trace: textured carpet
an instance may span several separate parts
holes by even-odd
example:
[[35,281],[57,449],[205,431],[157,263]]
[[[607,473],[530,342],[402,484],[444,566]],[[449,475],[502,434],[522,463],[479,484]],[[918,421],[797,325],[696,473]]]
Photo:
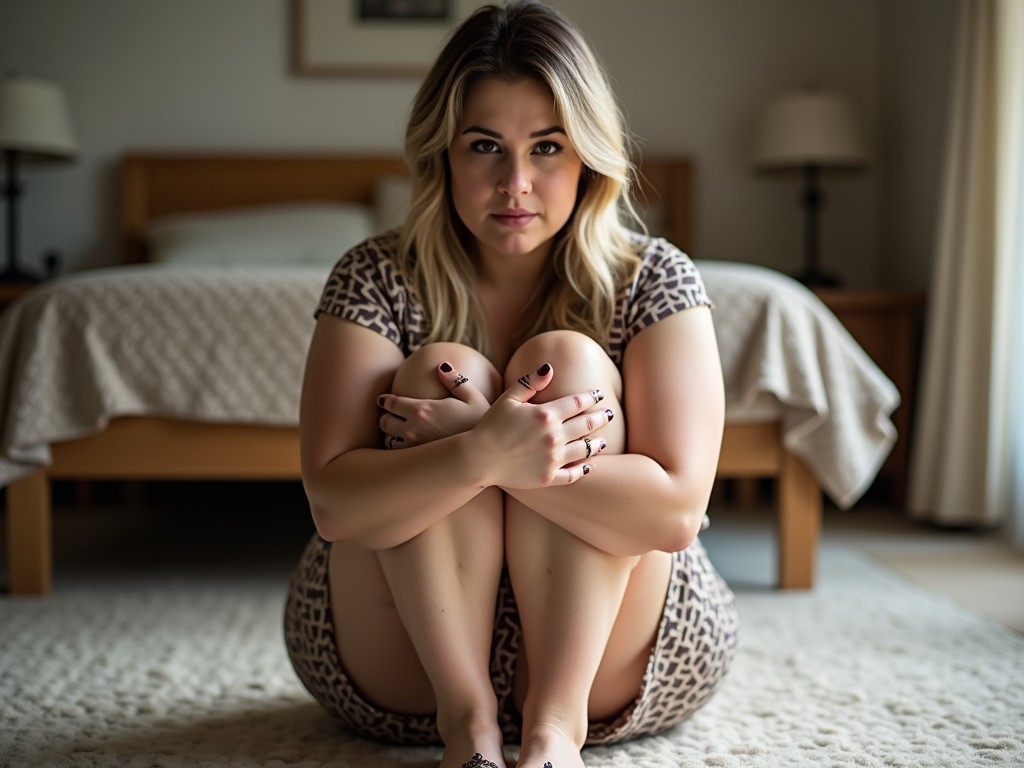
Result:
[[[211,563],[207,549],[186,547],[183,541],[160,559],[136,550],[125,571],[98,563],[59,580],[56,594],[45,600],[0,598],[0,764],[92,766],[329,766],[428,768],[437,759],[438,751],[381,746],[356,739],[336,729],[300,687],[284,653],[280,621],[286,570],[279,556],[263,564]],[[787,766],[1024,766],[1024,637],[920,589],[851,548],[827,542],[821,557],[819,586],[810,593],[779,593],[734,579],[743,624],[742,649],[723,689],[704,710],[667,735],[584,752],[588,766]],[[740,573],[744,543],[723,531],[707,537],[708,546]],[[127,554],[131,535],[110,545]]]

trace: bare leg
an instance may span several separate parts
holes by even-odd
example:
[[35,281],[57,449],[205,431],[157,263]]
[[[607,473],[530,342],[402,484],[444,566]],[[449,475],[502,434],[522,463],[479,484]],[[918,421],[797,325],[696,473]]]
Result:
[[[339,648],[347,669],[361,671],[353,679],[368,696],[389,710],[411,712],[436,711],[438,727],[446,746],[441,768],[459,768],[476,753],[502,766],[502,739],[497,723],[497,703],[488,670],[497,589],[503,562],[503,511],[500,491],[492,487],[409,542],[375,553],[376,568],[365,566],[368,573],[352,574],[348,584],[332,584],[332,602],[348,619],[339,623]],[[446,359],[473,381],[490,400],[498,394],[497,374],[483,357],[459,345],[431,345],[412,355],[397,373],[393,392],[412,397],[445,397],[448,393],[436,379],[435,366]],[[358,617],[377,622],[371,628]],[[392,633],[386,640],[381,630]]]
[[[517,670],[517,689],[523,708],[523,740],[519,768],[539,768],[550,761],[555,768],[583,766],[580,750],[586,738],[588,719],[615,717],[637,696],[662,610],[671,559],[666,553],[651,553],[642,557],[617,557],[592,546],[511,498],[506,500],[506,555],[524,632],[525,660]],[[598,387],[606,393],[602,406],[621,414],[618,398],[621,388],[619,374],[598,346],[576,333],[550,333],[531,339],[514,355],[508,375],[550,361],[557,371],[553,383],[534,399],[538,402]],[[621,453],[625,443],[625,419],[617,418],[599,432],[608,443],[605,453]]]

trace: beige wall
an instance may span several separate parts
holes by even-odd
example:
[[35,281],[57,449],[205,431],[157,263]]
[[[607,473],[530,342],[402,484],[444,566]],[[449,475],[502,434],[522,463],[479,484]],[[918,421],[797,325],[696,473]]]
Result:
[[[748,164],[750,132],[757,110],[780,90],[811,81],[840,87],[852,96],[876,151],[876,162],[867,174],[828,182],[823,225],[824,259],[852,285],[923,287],[927,280],[947,95],[946,87],[955,0],[551,0],[581,26],[594,43],[615,80],[633,128],[649,152],[686,152],[698,161],[697,257],[757,262],[789,271],[800,264],[802,228],[798,181],[754,176]],[[0,0],[0,70],[55,79],[67,89],[83,154],[74,166],[28,173],[22,211],[24,260],[38,264],[46,249],[60,249],[69,268],[80,268],[116,262],[116,159],[126,149],[249,149],[253,148],[399,150],[404,120],[417,83],[408,79],[316,79],[295,77],[289,70],[288,0]]]

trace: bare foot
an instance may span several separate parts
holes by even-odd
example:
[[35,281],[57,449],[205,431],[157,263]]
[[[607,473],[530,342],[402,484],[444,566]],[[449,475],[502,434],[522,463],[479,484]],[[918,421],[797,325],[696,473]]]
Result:
[[524,739],[516,768],[584,768],[580,747],[567,732],[553,726],[541,726],[534,729],[528,737]]
[[479,753],[475,753],[472,758],[461,766],[461,768],[499,768],[498,764],[485,758]]
[[439,768],[506,768],[503,752],[503,742],[500,730],[496,723],[476,728],[469,727],[450,730],[446,738],[444,753]]

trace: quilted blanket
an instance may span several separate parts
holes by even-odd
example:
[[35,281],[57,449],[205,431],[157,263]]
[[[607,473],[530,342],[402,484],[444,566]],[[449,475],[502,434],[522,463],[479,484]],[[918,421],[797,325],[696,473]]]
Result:
[[[311,316],[326,276],[322,268],[229,268],[135,265],[69,275],[31,291],[0,317],[0,487],[51,462],[50,444],[99,432],[115,416],[150,415],[205,422],[295,425],[298,421],[298,401],[305,355],[314,322]],[[839,506],[848,507],[864,492],[890,449],[896,435],[889,416],[900,400],[894,387],[816,297],[794,281],[770,270],[742,264],[698,262],[712,299],[726,385],[727,422],[781,418],[786,447],[803,457],[823,489]]]

